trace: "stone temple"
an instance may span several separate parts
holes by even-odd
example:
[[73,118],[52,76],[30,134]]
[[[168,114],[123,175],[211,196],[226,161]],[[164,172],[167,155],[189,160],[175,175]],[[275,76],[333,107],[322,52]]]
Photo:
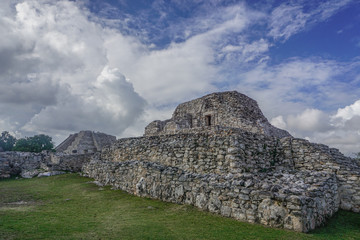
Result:
[[165,134],[172,134],[189,131],[197,129],[199,130],[220,129],[227,129],[236,128],[255,133],[263,134],[268,136],[283,137],[289,137],[291,136],[287,131],[279,129],[271,125],[265,117],[259,108],[257,102],[243,94],[233,91],[227,92],[215,93],[181,104],[176,108],[171,119],[163,121],[157,120],[149,124],[145,129],[145,136],[151,136]]
[[79,154],[94,153],[102,150],[103,147],[110,145],[116,141],[116,137],[104,133],[89,131],[81,131],[78,133],[72,134],[55,148],[56,152],[61,152],[67,154]]

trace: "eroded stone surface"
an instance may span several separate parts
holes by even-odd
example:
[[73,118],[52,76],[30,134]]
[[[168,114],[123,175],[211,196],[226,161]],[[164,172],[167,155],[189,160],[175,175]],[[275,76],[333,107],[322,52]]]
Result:
[[89,162],[93,154],[84,154],[70,155],[62,153],[54,153],[45,151],[41,153],[17,152],[0,152],[0,178],[8,178],[12,176],[20,175],[24,178],[31,178],[37,176],[40,172],[56,171],[80,172],[84,163]]
[[[100,182],[142,197],[149,197],[166,201],[184,204],[191,204],[201,209],[220,214],[226,217],[232,217],[236,219],[271,226],[306,232],[322,224],[324,220],[329,217],[338,210],[338,199],[336,179],[335,175],[324,172],[318,172],[314,173],[309,171],[276,173],[232,174],[225,175],[213,174],[200,174],[187,172],[175,167],[166,166],[153,162],[140,161],[108,162],[94,160],[84,166],[83,174],[94,178]],[[250,180],[254,183],[250,186],[244,183]],[[310,180],[313,184],[305,184]]]
[[205,96],[179,105],[175,110],[171,119],[163,121],[157,120],[149,124],[145,129],[145,136],[151,136],[165,134],[174,134],[180,132],[186,132],[190,129],[195,129],[202,128],[204,132],[212,128],[233,128],[242,129],[251,132],[264,134],[269,136],[284,137],[289,137],[290,135],[287,131],[279,129],[271,125],[265,117],[258,106],[257,102],[243,94],[233,91],[227,92],[213,93]]

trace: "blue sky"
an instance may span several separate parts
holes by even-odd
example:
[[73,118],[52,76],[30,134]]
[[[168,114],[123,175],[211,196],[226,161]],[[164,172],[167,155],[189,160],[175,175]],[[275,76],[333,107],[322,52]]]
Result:
[[[321,5],[331,1],[282,1],[247,1],[212,1],[217,3],[211,4],[211,1],[180,1],[186,3],[180,4],[176,4],[177,1],[92,1],[86,5],[95,14],[108,19],[123,20],[129,16],[134,20],[126,26],[138,32],[146,32],[146,39],[141,39],[146,43],[152,43],[157,45],[159,49],[166,47],[173,42],[180,42],[186,40],[182,36],[184,29],[184,24],[189,23],[195,23],[193,20],[198,17],[210,15],[219,8],[230,7],[239,4],[244,4],[247,8],[269,14],[275,8],[283,4],[288,5],[302,6],[302,11],[309,13]],[[325,19],[318,22],[314,19],[306,26],[287,39],[281,39],[278,41],[268,38],[274,45],[269,51],[272,57],[271,62],[275,64],[292,57],[306,57],[317,56],[335,59],[341,61],[348,61],[358,56],[358,52],[360,37],[360,29],[357,24],[360,22],[359,9],[360,3],[353,1],[336,10],[332,15]],[[264,21],[259,21],[252,27],[253,32],[249,34],[249,38],[255,39],[266,36],[268,26]],[[228,41],[236,41],[238,34],[228,36]],[[124,32],[128,32],[126,28],[121,28]],[[304,4],[295,4],[302,2]]]
[[311,27],[303,32],[297,34],[285,42],[279,44],[270,50],[270,51],[275,63],[282,61],[295,56],[300,57],[310,57],[314,56],[332,59],[339,61],[350,61],[359,56],[359,44],[360,28],[357,26],[360,20],[359,11],[359,4],[354,4],[355,7],[347,7],[337,13],[326,21],[320,23]]
[[7,130],[19,137],[42,133],[49,134],[58,143],[70,133],[87,129],[104,132],[122,137],[141,135],[145,126],[153,120],[169,118],[177,104],[215,91],[236,90],[255,99],[270,122],[276,126],[288,130],[292,135],[336,147],[347,154],[360,151],[360,4],[358,0],[324,0],[320,1],[300,0],[295,1],[169,0],[138,1],[116,0],[111,1],[67,0],[52,1],[48,0],[5,0],[0,2],[0,63],[0,82],[3,86],[0,90],[0,130]]

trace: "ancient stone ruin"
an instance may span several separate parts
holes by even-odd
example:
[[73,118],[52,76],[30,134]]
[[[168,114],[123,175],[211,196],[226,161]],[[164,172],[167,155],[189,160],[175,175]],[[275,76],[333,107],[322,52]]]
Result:
[[81,131],[78,133],[72,134],[60,144],[55,148],[56,152],[61,152],[67,154],[79,154],[94,153],[102,150],[103,147],[110,145],[116,141],[116,137],[104,133],[89,131]]
[[30,178],[44,176],[49,176],[57,174],[62,174],[68,172],[80,172],[84,163],[89,162],[93,154],[85,154],[71,155],[60,153],[55,153],[47,151],[44,151],[40,153],[26,152],[0,152],[0,179],[4,178],[8,178],[12,176],[20,176],[24,178]]
[[353,160],[342,155],[338,150],[319,144],[314,144],[302,139],[293,138],[288,132],[273,127],[264,116],[255,101],[238,92],[224,92],[211,94],[179,105],[170,120],[152,122],[146,127],[144,137],[120,139],[94,156],[92,160],[83,166],[83,175],[88,176],[103,184],[140,196],[153,198],[176,203],[193,205],[201,209],[244,221],[303,232],[307,232],[325,223],[339,208],[360,213],[360,166]]
[[68,138],[55,148],[57,152],[45,151],[40,153],[20,152],[0,152],[0,178],[10,178],[8,177],[19,175],[25,178],[30,178],[38,176],[42,176],[58,174],[68,172],[80,172],[84,163],[89,162],[94,153],[101,151],[106,146],[110,145],[116,141],[116,137],[102,133],[89,131],[80,131],[79,133],[71,134]]
[[356,161],[343,155],[336,149],[293,137],[287,132],[272,126],[264,116],[255,101],[242,94],[234,92],[215,93],[178,105],[171,119],[163,121],[157,120],[147,126],[143,137],[118,139],[107,135],[100,141],[93,132],[85,131],[72,135],[56,148],[58,152],[56,156],[34,154],[30,156],[18,153],[0,153],[0,176],[15,171],[22,173],[35,165],[57,170],[82,171],[83,175],[93,178],[101,184],[110,185],[136,195],[176,203],[193,205],[201,209],[243,221],[303,232],[307,232],[323,224],[340,208],[360,213],[360,166]]
[[232,129],[230,128],[240,129],[254,133],[260,133],[268,136],[283,137],[289,137],[291,136],[287,131],[279,129],[271,125],[265,117],[259,108],[257,102],[243,94],[233,91],[227,92],[215,93],[187,102],[180,104],[175,110],[171,119],[163,121],[157,120],[149,124],[145,129],[145,136],[151,136],[169,134],[174,134],[184,132],[193,132],[193,130],[206,131],[210,129]]

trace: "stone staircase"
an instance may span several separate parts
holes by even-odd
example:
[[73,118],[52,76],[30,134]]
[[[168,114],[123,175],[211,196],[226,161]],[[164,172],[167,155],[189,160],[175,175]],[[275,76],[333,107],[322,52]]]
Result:
[[72,146],[72,144],[78,136],[78,133],[74,133],[76,134],[72,134],[66,139],[55,148],[56,151],[58,152],[62,152],[66,150],[71,144]]
[[71,144],[64,152],[70,154],[82,154],[87,153],[96,152],[97,150],[96,146],[94,142],[93,133],[90,131],[80,131],[74,140]]
[[93,153],[101,150],[104,146],[109,145],[115,141],[117,137],[98,132],[88,131],[81,131],[77,133],[71,135],[58,146],[56,148],[56,152],[61,152],[67,154],[80,154]]

